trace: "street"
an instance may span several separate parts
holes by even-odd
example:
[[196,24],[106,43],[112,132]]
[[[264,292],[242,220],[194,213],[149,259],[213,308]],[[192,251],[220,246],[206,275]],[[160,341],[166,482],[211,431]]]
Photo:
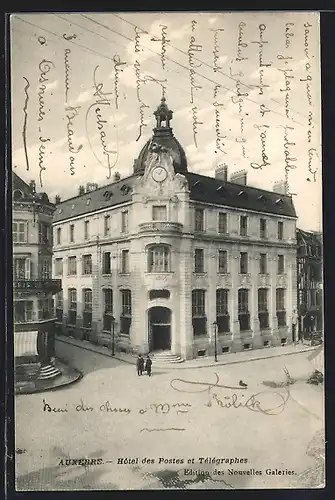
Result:
[[[135,366],[97,354],[68,346],[73,352],[74,366],[85,374],[79,382],[56,391],[16,396],[16,465],[18,490],[160,489],[165,488],[192,489],[273,488],[297,488],[322,487],[324,468],[323,433],[323,387],[305,383],[313,369],[305,353],[237,364],[196,369],[154,369],[152,377],[137,375]],[[287,377],[293,382],[288,386]],[[240,380],[248,387],[241,387]]]

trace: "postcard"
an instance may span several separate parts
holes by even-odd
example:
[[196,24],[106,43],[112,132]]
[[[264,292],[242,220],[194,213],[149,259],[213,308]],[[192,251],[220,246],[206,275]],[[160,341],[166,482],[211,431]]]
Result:
[[10,16],[13,280],[15,400],[15,482],[17,491],[244,489],[325,488],[322,200],[320,30],[318,12],[156,12],[15,13]]

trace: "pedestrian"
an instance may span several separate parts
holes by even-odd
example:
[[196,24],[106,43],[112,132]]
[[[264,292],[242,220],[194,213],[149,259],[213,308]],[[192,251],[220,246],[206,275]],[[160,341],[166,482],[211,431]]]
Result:
[[149,377],[151,376],[151,373],[152,361],[149,355],[147,355],[146,363],[145,365],[145,369]]
[[141,354],[138,355],[136,366],[137,364],[137,372],[139,376],[142,375],[144,367],[144,360]]
[[295,342],[298,340],[298,341],[300,340],[296,338],[296,334],[298,318],[296,310],[294,308],[292,315],[292,341]]

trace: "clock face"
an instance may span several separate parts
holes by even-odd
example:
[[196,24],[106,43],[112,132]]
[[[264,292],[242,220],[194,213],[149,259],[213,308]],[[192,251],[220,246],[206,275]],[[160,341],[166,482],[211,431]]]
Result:
[[156,167],[152,172],[152,178],[157,182],[162,182],[166,179],[167,175],[167,171],[162,167]]

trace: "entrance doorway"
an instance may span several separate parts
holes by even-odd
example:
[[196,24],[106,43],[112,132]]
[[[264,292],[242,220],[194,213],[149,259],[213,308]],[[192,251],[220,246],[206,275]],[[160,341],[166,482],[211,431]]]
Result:
[[151,308],[148,312],[149,330],[149,339],[150,351],[163,350],[171,350],[171,311],[169,308],[156,306]]

